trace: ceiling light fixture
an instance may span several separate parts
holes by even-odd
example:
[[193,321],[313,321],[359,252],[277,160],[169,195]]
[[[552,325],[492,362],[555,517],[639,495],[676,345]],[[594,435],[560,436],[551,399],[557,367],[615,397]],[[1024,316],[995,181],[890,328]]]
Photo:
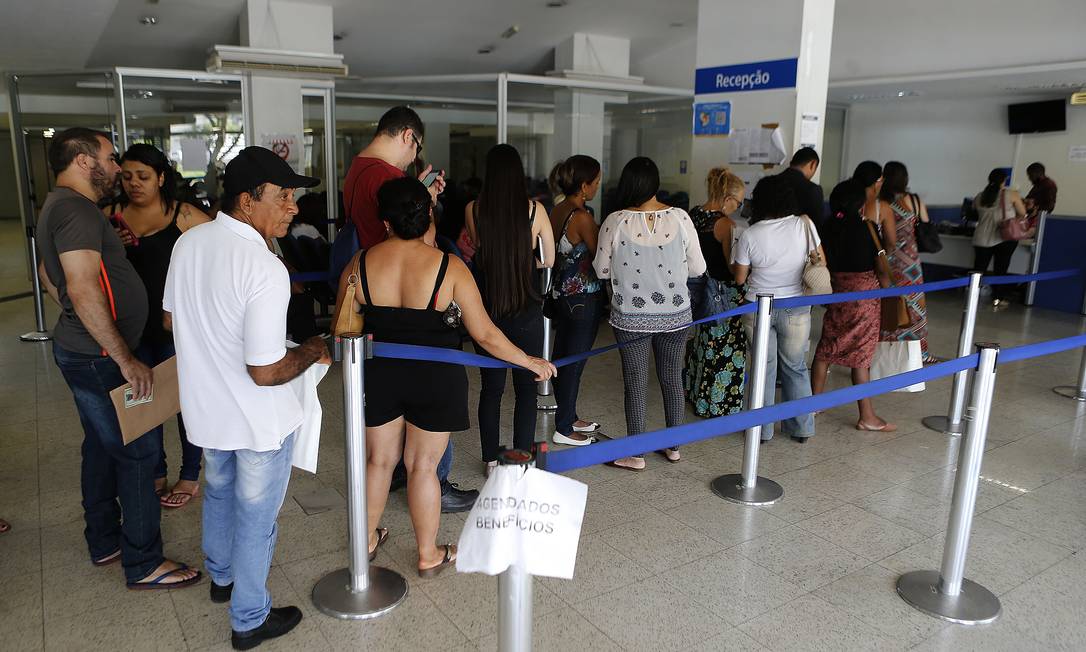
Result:
[[157,24],[157,17],[150,15],[146,15],[139,18],[139,21],[141,25],[149,26]]
[[488,54],[492,53],[495,49],[495,47],[491,45],[480,47],[477,51],[478,54]]
[[681,21],[676,21],[669,23],[669,27],[674,28],[678,28],[683,27],[685,23]]
[[501,34],[501,38],[505,39],[509,39],[516,35],[519,31],[519,25],[511,25]]
[[551,8],[560,8],[565,6],[568,4],[568,0],[548,0],[546,3],[546,7]]

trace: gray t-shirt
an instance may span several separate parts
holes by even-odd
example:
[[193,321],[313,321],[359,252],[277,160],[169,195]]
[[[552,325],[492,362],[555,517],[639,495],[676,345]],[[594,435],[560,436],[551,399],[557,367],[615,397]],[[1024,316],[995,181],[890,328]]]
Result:
[[126,256],[124,246],[103,214],[92,201],[70,188],[58,187],[47,196],[38,220],[37,241],[39,252],[49,280],[57,287],[62,310],[53,334],[57,344],[70,351],[88,355],[103,355],[102,347],[85,328],[75,311],[67,292],[66,281],[59,257],[61,253],[79,250],[100,251],[104,271],[99,271],[98,283],[114,309],[117,328],[129,347],[134,350],[139,344],[148,316],[148,303],[146,290],[140,278]]

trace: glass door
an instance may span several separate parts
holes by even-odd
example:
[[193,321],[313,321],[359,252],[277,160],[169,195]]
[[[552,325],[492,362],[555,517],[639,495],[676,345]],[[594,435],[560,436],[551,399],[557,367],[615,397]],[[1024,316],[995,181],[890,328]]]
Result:
[[299,215],[311,222],[317,222],[318,231],[326,232],[329,242],[333,241],[339,227],[337,220],[341,212],[338,180],[341,176],[337,168],[334,108],[334,93],[332,87],[304,88],[302,89],[304,162],[303,174],[321,179],[320,185],[307,190],[306,195],[318,195],[322,201],[307,202],[308,210],[315,210],[315,215]]

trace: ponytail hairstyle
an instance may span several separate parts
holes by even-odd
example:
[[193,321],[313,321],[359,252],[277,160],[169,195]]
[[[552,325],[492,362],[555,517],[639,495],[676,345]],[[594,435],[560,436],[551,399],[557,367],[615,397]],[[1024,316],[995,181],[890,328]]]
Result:
[[994,205],[998,197],[1000,190],[1006,182],[1007,176],[1006,171],[997,167],[991,171],[988,176],[988,182],[986,186],[979,196],[979,202],[981,206],[990,207]]
[[876,184],[879,178],[883,176],[883,167],[874,161],[862,161],[856,168],[851,178],[861,184],[862,187],[866,189],[871,187]]
[[379,188],[376,196],[380,218],[388,223],[393,233],[402,240],[411,240],[422,237],[428,230],[432,222],[431,205],[431,198],[427,189],[418,179],[406,176],[385,181]]
[[[120,163],[131,161],[140,163],[152,168],[157,175],[163,177],[163,183],[158,189],[164,213],[169,213],[178,199],[178,195],[180,175],[174,168],[165,154],[155,146],[143,143],[138,143],[129,147],[122,157]],[[124,192],[123,185],[119,199],[120,206],[126,206],[131,202]]]
[[829,200],[831,215],[834,221],[852,219],[860,219],[860,214],[866,202],[865,188],[858,182],[852,179],[848,179],[837,184],[831,192]]
[[523,165],[518,151],[512,145],[500,144],[491,148],[487,154],[484,181],[476,203],[475,225],[477,237],[475,260],[485,280],[481,289],[484,302],[492,318],[500,318],[517,314],[523,310],[530,301],[540,302],[541,296],[534,283],[535,257],[531,240],[532,224],[529,218],[529,199]]
[[741,191],[745,189],[745,185],[742,179],[725,167],[714,167],[707,173],[706,184],[709,203],[723,202],[726,197],[730,196],[734,197]]
[[570,197],[579,193],[585,185],[591,185],[602,170],[600,162],[590,156],[577,154],[570,157],[564,161],[558,163],[551,171],[548,181],[552,191]]
[[[883,168],[883,177],[884,181],[880,193],[880,199],[890,203],[894,202],[898,196],[907,193],[909,178],[908,172],[906,167],[903,163],[896,161],[888,161]],[[919,212],[919,206],[915,208]]]

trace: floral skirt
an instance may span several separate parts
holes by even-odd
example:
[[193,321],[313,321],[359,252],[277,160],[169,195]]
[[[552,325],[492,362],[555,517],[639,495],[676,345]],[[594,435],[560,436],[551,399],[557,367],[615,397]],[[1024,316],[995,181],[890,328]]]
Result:
[[[692,331],[693,335],[685,361],[684,384],[687,400],[691,402],[697,415],[703,417],[715,417],[739,412],[743,406],[747,342],[738,316],[723,320],[700,325]],[[742,286],[722,282],[721,287],[725,294],[725,311],[735,307],[743,295]]]
[[[870,368],[880,334],[880,299],[866,299],[832,304],[827,305],[820,339],[816,349],[815,359],[834,365],[863,369]],[[880,287],[874,272],[834,272],[831,276],[833,290],[837,293],[874,290]]]

